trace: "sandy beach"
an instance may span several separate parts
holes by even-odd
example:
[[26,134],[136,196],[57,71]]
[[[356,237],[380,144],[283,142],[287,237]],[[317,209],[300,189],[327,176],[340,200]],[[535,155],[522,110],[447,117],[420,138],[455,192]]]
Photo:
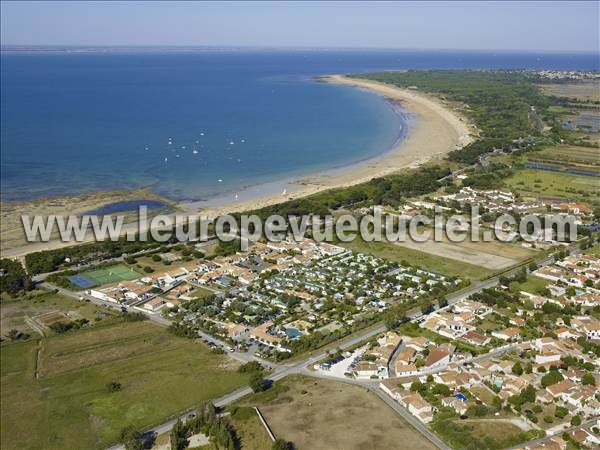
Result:
[[365,182],[371,179],[391,174],[405,168],[414,168],[428,161],[438,158],[471,142],[474,130],[467,120],[451,107],[435,97],[414,90],[402,89],[389,85],[373,81],[350,78],[340,75],[332,75],[319,79],[325,82],[336,83],[372,91],[401,106],[415,117],[407,136],[394,147],[381,155],[352,165],[281,183],[285,188],[285,196],[281,189],[274,193],[260,195],[258,189],[251,198],[241,198],[237,202],[229,196],[220,204],[211,203],[210,207],[203,207],[202,202],[183,203],[179,205],[182,210],[189,212],[200,212],[209,216],[216,216],[233,212],[250,211],[292,199],[306,196],[331,188],[348,186]]
[[[319,79],[325,82],[336,83],[372,91],[401,106],[414,117],[406,137],[390,150],[374,158],[351,165],[292,180],[274,183],[269,189],[262,186],[253,187],[236,201],[231,194],[213,199],[208,207],[201,202],[181,203],[176,206],[180,213],[212,217],[233,212],[242,212],[261,208],[295,198],[303,197],[328,189],[353,185],[397,172],[404,168],[414,168],[428,161],[442,157],[446,154],[471,142],[475,130],[464,117],[450,105],[435,97],[413,90],[403,89],[372,81],[350,78],[339,75],[333,75]],[[10,218],[10,226],[3,226],[2,257],[18,257],[32,252],[74,245],[75,241],[67,244],[58,240],[26,244],[13,234],[20,226],[20,214],[44,214],[49,208],[42,207],[43,199],[23,205],[12,205],[3,211],[4,220]],[[85,207],[78,207],[73,199],[64,199],[63,208],[50,208],[55,215],[68,204],[69,210],[62,213],[76,214],[90,208],[91,204],[96,207],[115,201],[115,196],[106,193],[101,199],[96,195],[92,196],[93,202],[86,202]],[[133,228],[136,223],[130,223],[123,229],[123,233]],[[120,192],[120,199],[137,197]],[[152,198],[147,191],[142,198]]]

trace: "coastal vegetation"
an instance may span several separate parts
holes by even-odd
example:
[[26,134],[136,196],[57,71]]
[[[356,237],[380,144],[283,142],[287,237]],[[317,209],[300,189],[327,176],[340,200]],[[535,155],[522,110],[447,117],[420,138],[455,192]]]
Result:
[[518,72],[497,71],[432,70],[428,71],[382,72],[353,76],[391,84],[403,88],[417,89],[429,93],[433,93],[462,106],[464,114],[472,120],[481,133],[478,139],[461,149],[449,153],[449,159],[461,163],[472,164],[478,161],[479,156],[496,148],[510,148],[518,138],[540,135],[541,131],[539,116],[546,120],[554,120],[547,110],[552,101],[542,94],[526,75]]
[[31,289],[32,285],[31,279],[20,262],[4,258],[0,260],[0,293],[5,293],[13,295],[25,290]]

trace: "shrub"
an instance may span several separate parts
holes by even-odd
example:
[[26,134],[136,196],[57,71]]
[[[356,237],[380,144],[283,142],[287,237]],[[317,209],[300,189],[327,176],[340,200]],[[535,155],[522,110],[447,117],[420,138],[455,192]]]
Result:
[[115,392],[120,391],[122,386],[121,385],[119,382],[114,381],[110,381],[106,386],[108,392]]

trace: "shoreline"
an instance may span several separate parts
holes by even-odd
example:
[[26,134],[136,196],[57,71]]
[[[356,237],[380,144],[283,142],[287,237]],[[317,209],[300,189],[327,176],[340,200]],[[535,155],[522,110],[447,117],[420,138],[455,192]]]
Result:
[[[414,118],[410,123],[407,131],[400,134],[399,138],[390,149],[374,157],[312,174],[265,184],[247,187],[243,190],[256,194],[247,198],[233,199],[233,193],[226,194],[204,201],[179,203],[179,209],[189,213],[197,213],[209,216],[216,216],[233,212],[243,212],[262,208],[293,199],[304,197],[329,189],[350,186],[388,175],[406,168],[416,168],[427,162],[438,158],[473,141],[473,129],[467,120],[439,99],[418,91],[409,90],[373,81],[346,77],[342,75],[329,75],[317,79],[322,82],[335,83],[367,90],[383,96],[395,109],[399,107]],[[258,192],[264,186],[274,188],[269,192]],[[275,187],[284,189],[273,192]]]
[[[472,141],[474,130],[468,121],[441,100],[424,93],[368,80],[351,78],[341,75],[331,75],[318,78],[320,82],[336,83],[373,92],[382,96],[395,108],[400,108],[412,117],[408,129],[399,133],[399,138],[390,149],[374,157],[311,174],[273,182],[250,186],[241,191],[242,197],[235,201],[232,193],[219,195],[211,199],[194,202],[179,202],[168,199],[171,204],[175,203],[177,211],[184,214],[213,217],[234,212],[240,213],[311,195],[329,189],[351,186],[394,173],[407,168],[416,168],[429,161],[440,158],[451,151],[458,149]],[[2,257],[20,257],[33,252],[58,248],[77,244],[77,242],[65,242],[56,240],[49,242],[39,242],[2,248]],[[114,194],[109,192],[105,196],[108,201],[103,204],[112,203]],[[156,194],[149,196],[146,190],[144,197],[157,199],[162,197]],[[123,234],[135,224],[131,223],[123,227]],[[36,199],[34,204],[43,204],[44,199]],[[121,199],[132,198],[133,191]],[[24,214],[30,214],[34,211],[20,211]],[[3,203],[3,210],[8,205]]]

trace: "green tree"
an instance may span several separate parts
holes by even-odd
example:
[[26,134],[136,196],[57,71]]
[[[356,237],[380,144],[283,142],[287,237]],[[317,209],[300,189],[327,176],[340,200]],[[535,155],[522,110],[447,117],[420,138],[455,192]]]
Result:
[[126,450],[143,450],[143,444],[142,435],[133,425],[129,425],[123,429],[120,434],[120,441],[124,446]]
[[23,290],[30,290],[32,287],[32,283],[31,279],[24,269],[20,262],[5,258],[0,260],[0,293],[6,292],[13,295]]
[[261,392],[265,390],[266,390],[266,384],[265,380],[260,373],[253,373],[250,378],[249,383],[249,385],[253,391],[254,392]]
[[189,442],[187,438],[188,434],[188,429],[186,425],[179,418],[171,430],[170,437],[170,446],[171,450],[183,450],[188,447]]
[[595,378],[592,373],[586,372],[582,377],[582,384],[585,385],[591,385],[595,386],[596,384]]
[[563,380],[565,378],[556,370],[551,370],[542,377],[541,382],[542,387],[545,388],[549,386],[553,385]]
[[557,417],[562,419],[563,418],[568,414],[568,412],[567,408],[560,406],[557,405],[555,409],[554,415]]
[[580,426],[582,421],[580,416],[578,415],[574,416],[573,416],[570,423],[571,423],[572,426]]
[[532,403],[535,402],[536,398],[536,389],[530,384],[521,392],[520,396],[523,403],[528,402]]
[[512,373],[516,375],[522,375],[523,373],[523,369],[519,361],[518,361],[513,365],[512,369]]
[[292,443],[281,438],[277,438],[273,443],[271,449],[274,450],[293,450],[294,447]]

